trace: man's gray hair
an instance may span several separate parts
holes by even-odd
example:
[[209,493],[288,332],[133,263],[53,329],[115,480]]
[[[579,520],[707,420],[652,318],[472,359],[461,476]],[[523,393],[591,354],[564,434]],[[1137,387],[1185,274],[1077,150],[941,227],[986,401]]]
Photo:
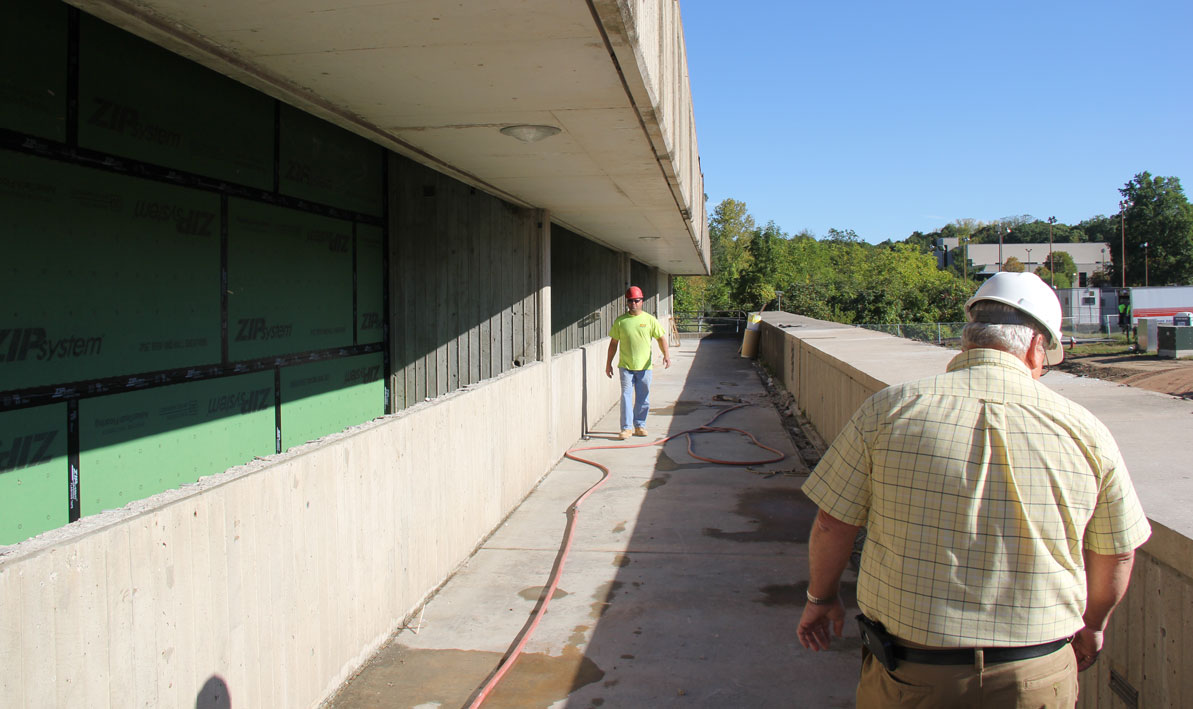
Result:
[[1006,314],[1022,312],[1012,306],[995,301],[984,300],[974,303],[969,310],[974,321],[967,323],[962,330],[962,349],[993,348],[1003,350],[1021,358],[1026,354],[1033,335],[1037,333],[1042,334],[1046,339],[1050,336],[1043,328],[1025,324],[999,324],[982,321],[984,316],[996,321]]

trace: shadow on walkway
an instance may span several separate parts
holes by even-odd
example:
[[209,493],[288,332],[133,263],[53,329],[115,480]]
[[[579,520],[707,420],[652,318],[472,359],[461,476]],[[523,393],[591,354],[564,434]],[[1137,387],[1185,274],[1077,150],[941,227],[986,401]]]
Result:
[[[807,583],[806,539],[816,509],[798,490],[807,475],[750,361],[736,356],[737,341],[704,339],[673,350],[674,367],[655,371],[649,441],[698,427],[740,401],[753,405],[725,413],[714,425],[742,428],[789,456],[781,462],[758,466],[716,465],[690,458],[683,436],[660,445],[581,453],[610,467],[611,478],[580,509],[574,544],[548,611],[517,663],[485,703],[485,707],[852,707],[861,646],[852,629],[825,654],[800,649],[794,633]],[[332,707],[466,707],[523,628],[540,598],[561,546],[567,507],[601,476],[597,469],[565,458],[426,607],[419,629],[399,632],[333,700]],[[698,434],[693,445],[698,455],[725,460],[754,460],[771,456],[735,433]],[[610,444],[618,427],[616,408],[602,419],[583,446]],[[842,590],[852,605],[852,582]]]

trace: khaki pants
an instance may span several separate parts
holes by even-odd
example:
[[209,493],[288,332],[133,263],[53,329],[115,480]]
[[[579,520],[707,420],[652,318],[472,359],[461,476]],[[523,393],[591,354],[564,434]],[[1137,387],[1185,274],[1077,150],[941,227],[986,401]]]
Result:
[[1040,708],[1073,709],[1079,696],[1075,654],[1070,646],[1065,646],[1051,654],[1036,658],[984,666],[956,665],[931,665],[902,662],[890,673],[864,648],[862,670],[857,692],[857,709],[885,709],[893,707],[923,709],[962,707],[966,709]]

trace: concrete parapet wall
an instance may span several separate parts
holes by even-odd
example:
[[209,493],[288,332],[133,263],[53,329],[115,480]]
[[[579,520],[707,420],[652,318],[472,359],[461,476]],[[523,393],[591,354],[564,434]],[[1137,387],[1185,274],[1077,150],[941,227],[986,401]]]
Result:
[[439,399],[131,505],[89,518],[0,551],[0,705],[16,707],[192,707],[205,683],[225,684],[233,707],[316,706],[352,674],[505,518],[580,434],[583,373],[587,371],[589,420],[597,420],[617,399],[603,372],[606,340],[556,357],[551,364],[535,363]]
[[[1193,704],[1193,676],[1185,670],[1193,659],[1193,514],[1193,478],[1185,443],[1193,413],[1193,402],[1102,381],[1049,372],[1042,382],[1092,411],[1108,426],[1119,444],[1154,532],[1137,554],[1130,590],[1110,621],[1104,653],[1092,669],[1081,674],[1081,707],[1125,706],[1175,707]],[[850,327],[782,313],[765,313],[760,333],[759,358],[782,383],[826,442],[831,442],[859,404],[885,386],[942,372],[955,351]]]

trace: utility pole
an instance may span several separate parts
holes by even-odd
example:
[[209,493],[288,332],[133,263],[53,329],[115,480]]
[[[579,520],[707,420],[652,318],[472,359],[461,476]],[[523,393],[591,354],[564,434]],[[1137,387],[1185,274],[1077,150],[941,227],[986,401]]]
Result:
[[1122,261],[1121,268],[1121,287],[1125,289],[1126,285],[1125,275],[1126,263],[1125,236],[1125,210],[1130,203],[1126,200],[1121,200],[1119,204],[1120,208],[1120,222],[1122,231],[1121,252]]
[[995,229],[999,239],[998,260],[998,272],[1003,271],[1003,233],[1001,225],[996,225]]
[[1053,226],[1057,220],[1055,216],[1050,216],[1047,220],[1049,224],[1049,266],[1051,285],[1055,290],[1055,264],[1053,258]]

